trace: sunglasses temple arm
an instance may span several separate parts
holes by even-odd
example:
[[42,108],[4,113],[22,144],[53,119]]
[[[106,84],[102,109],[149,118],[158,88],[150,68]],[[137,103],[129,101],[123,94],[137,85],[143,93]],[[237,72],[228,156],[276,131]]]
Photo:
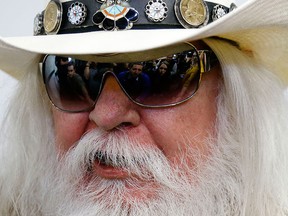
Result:
[[201,71],[202,72],[200,73],[209,72],[214,65],[218,62],[218,60],[215,54],[210,50],[199,50],[198,52],[199,56]]

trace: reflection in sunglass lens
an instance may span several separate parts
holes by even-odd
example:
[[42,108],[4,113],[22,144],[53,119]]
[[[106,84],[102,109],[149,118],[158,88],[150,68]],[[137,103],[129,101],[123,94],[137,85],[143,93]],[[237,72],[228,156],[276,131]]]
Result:
[[46,56],[43,63],[43,76],[47,92],[53,104],[60,109],[69,112],[80,112],[93,108],[105,80],[106,74],[113,74],[120,84],[122,88],[129,98],[140,105],[150,107],[157,107],[173,105],[185,100],[193,95],[196,91],[198,87],[200,78],[200,62],[198,53],[196,49],[187,51],[144,62],[124,63],[109,63],[91,62],[70,58],[51,55]]

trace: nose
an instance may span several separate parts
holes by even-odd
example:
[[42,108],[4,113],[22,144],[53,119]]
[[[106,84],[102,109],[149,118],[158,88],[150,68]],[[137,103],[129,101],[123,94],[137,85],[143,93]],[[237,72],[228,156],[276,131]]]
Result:
[[95,106],[95,108],[90,112],[89,117],[90,121],[92,121],[99,127],[105,130],[111,130],[122,125],[138,126],[140,120],[140,116],[137,110],[138,106],[131,101],[129,99],[122,90],[116,79],[113,75],[107,75],[104,86]]

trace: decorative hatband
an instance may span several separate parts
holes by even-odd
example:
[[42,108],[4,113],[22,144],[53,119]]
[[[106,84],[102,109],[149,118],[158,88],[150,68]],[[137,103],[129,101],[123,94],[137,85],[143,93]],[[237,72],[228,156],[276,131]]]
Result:
[[130,0],[128,3],[128,0],[89,0],[67,1],[62,3],[58,0],[51,0],[43,12],[37,14],[34,20],[34,35],[57,34],[97,31],[101,30],[112,31],[134,29],[152,29],[175,28],[200,28],[220,18],[236,8],[236,5],[232,3],[229,7],[209,1],[199,0]]

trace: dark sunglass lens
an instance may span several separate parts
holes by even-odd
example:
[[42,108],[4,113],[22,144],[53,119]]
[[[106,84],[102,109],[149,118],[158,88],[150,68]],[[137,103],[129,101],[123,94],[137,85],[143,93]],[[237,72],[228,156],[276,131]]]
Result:
[[167,56],[162,58],[144,62],[130,63],[125,71],[118,74],[118,78],[122,86],[130,97],[137,102],[144,105],[154,106],[174,104],[182,101],[188,98],[194,94],[198,87],[200,75],[200,70],[199,59],[197,51],[195,49]]
[[70,58],[48,55],[43,64],[43,74],[47,92],[50,98],[54,105],[62,110],[68,111],[75,112],[86,110],[93,106],[95,100],[99,91],[101,81],[93,78],[96,76],[97,72],[89,67],[86,67],[88,63],[87,62]]

